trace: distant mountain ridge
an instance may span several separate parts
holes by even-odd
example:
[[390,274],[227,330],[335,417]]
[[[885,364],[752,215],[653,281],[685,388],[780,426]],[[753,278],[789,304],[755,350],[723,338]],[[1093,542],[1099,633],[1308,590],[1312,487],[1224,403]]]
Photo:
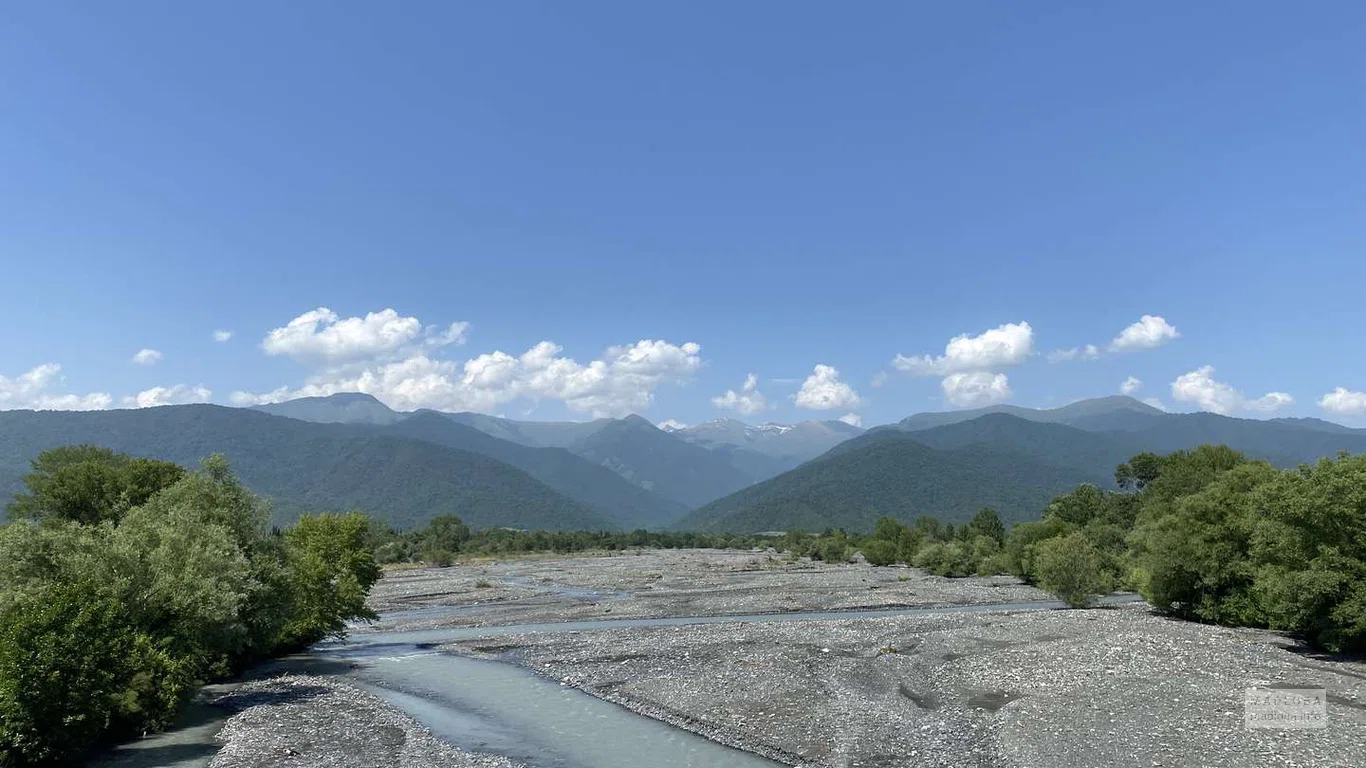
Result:
[[396,412],[371,395],[362,393],[340,393],[324,397],[306,397],[277,403],[252,406],[252,409],[280,416],[318,423],[379,424],[392,424],[404,418],[408,415]]
[[798,529],[817,531],[830,527],[869,531],[878,517],[888,515],[907,520],[926,514],[950,521],[967,520],[983,506],[994,506],[1008,522],[1034,518],[1048,500],[1074,486],[1077,478],[1075,470],[1054,466],[1012,449],[980,444],[941,450],[923,444],[909,434],[890,433],[878,437],[853,450],[836,450],[793,470],[703,506],[679,521],[676,528],[743,532]]
[[[752,425],[727,417],[667,431],[638,416],[577,422],[530,422],[474,413],[396,412],[369,395],[350,393],[242,409],[224,409],[180,423],[166,408],[96,414],[82,430],[68,429],[86,415],[52,416],[62,436],[91,435],[117,449],[191,462],[212,451],[223,451],[240,464],[249,485],[277,497],[283,516],[309,509],[354,505],[401,524],[417,523],[442,509],[456,510],[476,526],[625,528],[704,527],[710,530],[763,530],[863,526],[880,514],[967,519],[980,505],[995,505],[1006,519],[1031,519],[1050,496],[1083,481],[1109,487],[1115,465],[1142,451],[1164,452],[1218,442],[1284,467],[1345,451],[1366,454],[1366,431],[1311,418],[1241,419],[1206,413],[1167,413],[1125,396],[1097,398],[1046,410],[1003,405],[957,412],[921,413],[867,431],[836,421]],[[32,425],[20,417],[0,413],[0,428],[17,423],[19,436],[0,434],[0,481],[13,488],[29,457],[4,446],[49,444],[53,436],[22,436]],[[244,421],[221,412],[245,413]]]
[[988,414],[1006,414],[1030,421],[1061,424],[1091,431],[1125,430],[1146,428],[1162,417],[1172,415],[1128,396],[1116,395],[1078,401],[1058,408],[1040,409],[1009,405],[997,405],[980,408],[945,412],[926,412],[915,414],[887,427],[909,431],[917,431],[975,419]]
[[772,423],[752,425],[731,418],[722,418],[675,430],[671,432],[691,442],[708,447],[728,445],[754,451],[768,456],[789,458],[799,462],[815,457],[843,441],[862,434],[865,430],[839,421],[806,421],[788,425]]
[[1207,413],[1173,414],[1152,409],[1129,398],[1116,397],[1080,402],[1063,408],[1047,410],[999,407],[958,414],[918,414],[897,424],[873,429],[782,475],[710,503],[684,517],[676,527],[744,531],[840,526],[861,529],[882,513],[905,518],[931,513],[951,522],[965,521],[982,505],[994,506],[1008,520],[1030,519],[1040,514],[1047,497],[1083,482],[1112,487],[1114,466],[1143,450],[1164,453],[1210,443],[1225,445],[1285,468],[1343,452],[1366,453],[1366,432],[1315,419],[1249,420]]
[[192,467],[211,453],[224,453],[249,489],[274,498],[277,523],[288,523],[301,512],[360,510],[400,527],[419,525],[437,514],[456,513],[473,526],[563,529],[612,529],[621,525],[503,461],[475,452],[382,432],[385,426],[312,423],[247,409],[205,405],[181,405],[132,410],[77,412],[49,411],[0,411],[0,494],[7,498],[19,490],[30,461],[42,451],[63,444],[92,443],[135,455],[166,459]]

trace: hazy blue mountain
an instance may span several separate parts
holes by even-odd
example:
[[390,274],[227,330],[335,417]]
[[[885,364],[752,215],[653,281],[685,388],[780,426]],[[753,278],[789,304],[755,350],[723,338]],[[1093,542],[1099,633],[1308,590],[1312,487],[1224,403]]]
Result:
[[958,411],[919,413],[906,418],[891,427],[907,431],[917,431],[972,420],[987,414],[1006,414],[1030,421],[1062,424],[1092,431],[1124,431],[1148,428],[1168,414],[1128,396],[1117,395],[1078,401],[1055,409],[1038,409],[1009,405],[998,405]]
[[711,448],[731,446],[790,461],[793,465],[817,456],[844,441],[863,433],[863,429],[838,421],[807,421],[789,425],[771,423],[752,425],[735,419],[720,418],[671,432],[692,443]]
[[1050,498],[1075,486],[1079,472],[1044,463],[1009,448],[978,444],[946,450],[934,449],[914,439],[914,434],[887,432],[852,450],[837,450],[788,472],[724,497],[695,510],[676,524],[679,529],[749,532],[798,528],[814,531],[837,526],[852,530],[869,530],[877,518],[886,514],[908,521],[925,514],[954,522],[968,521],[982,506],[993,506],[1008,522],[1035,518]]
[[1006,448],[1053,466],[1075,470],[1078,481],[1110,484],[1115,466],[1143,450],[1141,442],[1133,440],[1130,432],[1094,433],[1061,424],[1032,421],[1004,413],[991,413],[974,419],[912,432],[893,430],[877,430],[845,442],[833,449],[829,455],[855,450],[878,440],[905,436],[935,449],[954,449],[979,444]]
[[442,414],[453,420],[471,426],[493,436],[530,446],[567,448],[616,420],[607,418],[602,418],[586,422],[552,422],[522,421],[470,412]]
[[[602,418],[585,422],[547,422],[523,421],[470,412],[449,413],[425,409],[409,415],[386,410],[392,418],[384,418],[380,412],[358,407],[367,400],[381,409],[385,406],[364,395],[335,395],[329,398],[311,398],[265,407],[294,418],[396,426],[422,415],[405,429],[421,429],[423,438],[488,455],[511,463],[558,490],[629,526],[657,527],[687,510],[741,487],[789,469],[810,456],[776,456],[722,443],[707,448],[691,444],[678,435],[666,433],[637,415],[621,419]],[[513,447],[565,450],[583,461],[574,462],[561,455],[517,450]],[[435,419],[443,420],[466,430],[443,431]],[[617,475],[620,482],[608,483],[603,479],[604,468]],[[623,483],[638,489],[634,492],[623,490]],[[842,431],[856,429],[837,422]],[[807,432],[827,431],[822,426]]]
[[1366,429],[1353,428],[1313,417],[1304,417],[1294,418],[1287,417],[1271,419],[1268,422],[1289,426],[1298,427],[1303,429],[1349,435],[1366,435]]
[[753,478],[730,462],[728,455],[694,445],[661,430],[644,418],[635,415],[611,421],[567,447],[571,452],[605,466],[642,487],[692,508],[730,493],[751,483]]
[[406,416],[389,408],[371,395],[360,393],[340,393],[324,397],[305,397],[279,403],[253,406],[252,409],[280,416],[319,423],[376,424],[389,424],[397,422]]
[[391,425],[376,428],[379,433],[422,440],[465,450],[496,458],[520,469],[559,492],[595,510],[627,529],[642,527],[657,529],[670,523],[687,511],[688,507],[647,490],[629,481],[614,471],[562,448],[529,446],[495,437],[467,424],[457,422],[438,412],[422,411]]
[[1312,419],[1309,425],[1300,420],[1265,420],[1243,419],[1202,412],[1186,414],[1170,414],[1146,429],[1127,433],[1124,437],[1145,450],[1167,452],[1205,443],[1225,444],[1254,458],[1264,459],[1279,466],[1287,467],[1335,455],[1340,451],[1366,453],[1366,430],[1332,429],[1321,426],[1330,423]]
[[19,489],[30,460],[45,449],[72,443],[92,443],[136,455],[166,459],[192,467],[210,453],[225,453],[242,480],[255,492],[274,497],[277,523],[289,522],[302,511],[359,509],[401,527],[417,525],[438,514],[455,513],[475,527],[506,526],[522,528],[603,529],[619,527],[590,508],[558,492],[518,468],[488,456],[412,438],[381,434],[372,426],[315,423],[244,409],[201,404],[144,409],[91,412],[49,412],[13,411],[0,413],[0,493],[6,499]]

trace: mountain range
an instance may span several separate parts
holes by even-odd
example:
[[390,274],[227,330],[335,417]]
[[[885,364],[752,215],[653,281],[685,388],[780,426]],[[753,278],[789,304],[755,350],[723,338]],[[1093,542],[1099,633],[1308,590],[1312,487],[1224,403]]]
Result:
[[1144,450],[1163,453],[1209,443],[1226,445],[1284,468],[1345,452],[1366,453],[1366,432],[1318,420],[1248,420],[1208,413],[1174,414],[1163,412],[1127,397],[1109,397],[1049,410],[999,406],[975,411],[918,414],[851,439],[795,469],[696,509],[676,524],[679,529],[749,531],[836,527],[867,529],[878,516],[889,515],[908,520],[925,514],[951,522],[965,522],[980,508],[990,505],[1011,522],[1037,517],[1047,499],[1081,482],[1111,487],[1115,465]]
[[368,395],[350,393],[240,409],[201,405],[95,412],[0,412],[0,495],[18,491],[29,461],[45,448],[81,441],[192,465],[211,452],[225,453],[248,486],[275,499],[277,522],[287,522],[305,510],[360,508],[399,527],[416,525],[437,514],[454,512],[476,527],[595,529],[666,528],[740,531],[869,527],[879,515],[966,520],[982,506],[994,506],[1008,521],[1035,518],[1049,498],[1082,482],[1110,486],[1116,464],[1143,450],[1162,452],[1219,442],[1285,467],[1342,451],[1366,452],[1366,431],[1315,419],[1244,420],[1206,413],[1170,414],[1123,396],[1085,400],[1052,410],[999,406],[976,410],[919,414],[865,431],[838,421],[751,425],[723,418],[684,428],[661,429],[639,416],[578,422],[532,422],[472,413],[396,412]]

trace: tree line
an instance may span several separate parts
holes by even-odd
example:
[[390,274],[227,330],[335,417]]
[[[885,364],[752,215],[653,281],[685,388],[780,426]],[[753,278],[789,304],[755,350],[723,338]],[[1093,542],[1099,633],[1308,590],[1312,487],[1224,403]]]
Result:
[[7,509],[10,522],[0,527],[0,765],[34,765],[78,762],[93,746],[166,728],[200,684],[232,674],[267,658],[301,649],[323,638],[342,634],[349,619],[374,618],[363,602],[380,571],[366,545],[367,520],[362,515],[306,515],[284,532],[268,527],[269,506],[238,483],[223,456],[211,456],[194,472],[168,462],[131,457],[93,446],[69,446],[48,451],[36,458],[20,492]]

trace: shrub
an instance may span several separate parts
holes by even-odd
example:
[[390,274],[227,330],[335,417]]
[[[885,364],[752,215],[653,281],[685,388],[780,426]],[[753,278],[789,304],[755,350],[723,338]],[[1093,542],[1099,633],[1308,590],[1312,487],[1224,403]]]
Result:
[[110,725],[118,709],[118,696],[128,679],[127,660],[134,646],[134,633],[118,600],[83,583],[54,586],[9,604],[0,617],[0,761],[24,764],[69,760],[95,742]]
[[1313,466],[1285,472],[1251,492],[1249,518],[1252,522],[1251,557],[1255,571],[1254,595],[1272,627],[1297,633],[1328,649],[1337,652],[1366,650],[1366,456],[1341,457],[1337,460],[1323,460]]
[[897,546],[889,541],[881,539],[872,539],[865,542],[860,549],[868,563],[875,566],[886,566],[896,562]]
[[1035,553],[1034,570],[1040,587],[1054,594],[1070,607],[1077,608],[1089,605],[1095,597],[1110,592],[1112,579],[1105,569],[1102,554],[1085,535],[1078,532],[1066,536],[1049,539],[1039,544]]

